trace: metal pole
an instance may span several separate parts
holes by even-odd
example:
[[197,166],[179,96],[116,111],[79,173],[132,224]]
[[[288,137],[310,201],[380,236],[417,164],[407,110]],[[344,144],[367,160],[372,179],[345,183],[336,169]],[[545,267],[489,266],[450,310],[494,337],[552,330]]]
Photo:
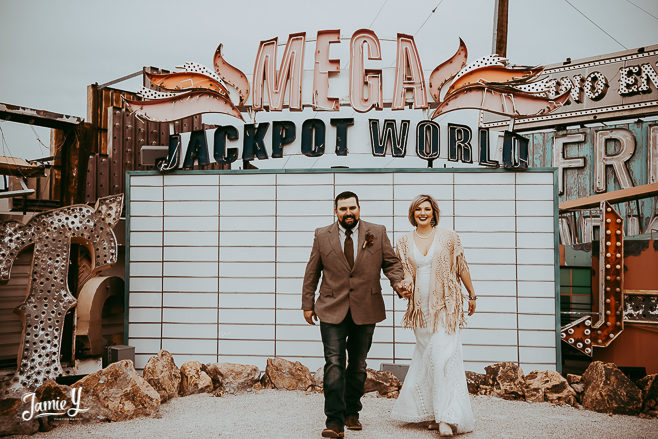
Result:
[[494,19],[492,45],[492,53],[505,57],[506,56],[507,40],[508,16],[508,4],[509,0],[495,0],[494,11]]

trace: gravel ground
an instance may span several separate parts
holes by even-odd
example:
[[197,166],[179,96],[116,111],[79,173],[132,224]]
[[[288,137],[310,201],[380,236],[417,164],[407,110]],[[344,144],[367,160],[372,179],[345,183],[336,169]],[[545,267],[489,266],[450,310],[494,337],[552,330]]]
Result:
[[[298,391],[261,390],[220,398],[203,394],[174,399],[162,405],[159,418],[141,418],[123,422],[95,424],[72,423],[58,427],[50,432],[18,437],[39,439],[46,438],[129,438],[134,439],[155,438],[319,438],[324,423],[322,394],[308,394]],[[658,439],[658,420],[619,415],[609,415],[546,403],[528,403],[521,401],[510,401],[487,396],[471,396],[476,422],[475,432],[458,436],[463,439],[522,438],[588,438],[639,438]],[[380,439],[384,438],[407,439],[438,437],[438,432],[428,430],[421,425],[400,423],[389,419],[394,400],[365,395],[363,402],[364,408],[360,416],[365,429],[359,432],[346,431],[345,438],[362,439]]]

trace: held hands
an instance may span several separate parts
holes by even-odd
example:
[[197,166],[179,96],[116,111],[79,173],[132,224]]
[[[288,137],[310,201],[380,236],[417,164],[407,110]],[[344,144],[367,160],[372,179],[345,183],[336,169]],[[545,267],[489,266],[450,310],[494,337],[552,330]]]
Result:
[[314,311],[315,310],[305,310],[303,311],[305,320],[311,325],[315,325],[314,321],[318,321],[318,318]]
[[395,288],[396,292],[401,296],[399,297],[406,299],[410,299],[413,289],[413,283],[411,279],[405,278],[396,285]]

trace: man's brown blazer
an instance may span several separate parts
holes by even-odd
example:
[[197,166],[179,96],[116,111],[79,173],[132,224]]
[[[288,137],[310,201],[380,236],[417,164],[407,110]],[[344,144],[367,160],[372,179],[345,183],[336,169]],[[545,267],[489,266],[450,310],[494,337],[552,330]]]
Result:
[[[385,319],[385,307],[381,291],[380,274],[382,270],[393,286],[403,280],[403,269],[390,243],[384,226],[370,223],[360,220],[358,232],[357,257],[351,271],[340,243],[338,223],[316,229],[313,246],[305,272],[302,295],[302,310],[314,310],[321,322],[336,324],[342,322],[350,309],[353,321],[357,324],[374,324]],[[317,302],[314,298],[319,279],[322,278]]]

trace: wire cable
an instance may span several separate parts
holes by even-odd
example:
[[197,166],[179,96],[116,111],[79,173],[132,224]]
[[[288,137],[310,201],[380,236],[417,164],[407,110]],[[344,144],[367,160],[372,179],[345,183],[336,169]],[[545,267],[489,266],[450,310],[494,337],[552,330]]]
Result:
[[46,150],[50,153],[50,149],[43,143],[34,127],[35,126],[30,125],[30,127],[36,138],[39,144]]
[[440,0],[434,8],[433,8],[419,28],[418,28],[414,34],[414,36],[420,32],[420,31],[425,25],[429,20],[433,14],[434,14],[437,9],[445,0]]
[[388,2],[388,0],[385,0],[384,2],[379,9],[377,13],[373,19],[369,26],[371,28],[378,18],[380,14]]
[[629,3],[639,9],[646,13],[646,14],[650,16],[658,21],[658,17],[657,17],[649,12],[638,5],[629,0],[625,0]]
[[600,30],[613,40],[623,48],[627,50],[628,50],[628,47],[627,47],[620,42],[609,33],[606,31],[600,26],[581,11],[577,8],[568,0],[563,0],[568,4],[585,18],[589,21]]

